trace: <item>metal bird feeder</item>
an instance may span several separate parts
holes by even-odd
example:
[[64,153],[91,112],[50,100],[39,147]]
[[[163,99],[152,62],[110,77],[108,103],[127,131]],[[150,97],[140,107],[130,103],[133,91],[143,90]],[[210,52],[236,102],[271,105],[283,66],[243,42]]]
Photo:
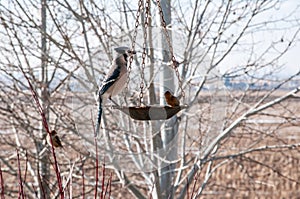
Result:
[[170,107],[168,106],[141,106],[139,107],[116,107],[116,109],[117,109],[128,115],[133,119],[138,120],[164,120],[168,119],[172,117],[176,114],[181,110],[187,107],[185,106]]
[[[131,50],[135,50],[135,45],[137,36],[137,32],[139,24],[139,18],[142,14],[144,17],[144,21],[143,39],[142,67],[141,74],[141,78],[139,99],[140,105],[138,106],[131,106],[127,107],[123,106],[115,106],[114,108],[119,110],[128,115],[133,119],[138,120],[164,120],[168,119],[172,117],[176,114],[183,109],[187,108],[187,106],[176,106],[174,107],[168,106],[150,105],[146,106],[142,105],[143,98],[144,82],[144,74],[146,54],[147,40],[147,33],[149,24],[150,6],[150,0],[145,1],[145,7],[143,4],[143,0],[139,0],[138,9],[136,14],[135,29],[133,35]],[[180,77],[177,67],[178,63],[175,58],[171,41],[166,25],[161,7],[160,0],[157,0],[157,6],[159,10],[160,17],[162,28],[167,40],[170,52],[170,56],[172,57],[172,67],[174,70],[176,75],[179,82],[179,86],[181,90],[181,97],[184,97],[184,92],[182,87],[182,83]],[[133,60],[133,56],[131,55],[129,60],[128,73],[131,73],[131,67]],[[128,78],[126,88],[127,91],[130,79],[128,74]]]

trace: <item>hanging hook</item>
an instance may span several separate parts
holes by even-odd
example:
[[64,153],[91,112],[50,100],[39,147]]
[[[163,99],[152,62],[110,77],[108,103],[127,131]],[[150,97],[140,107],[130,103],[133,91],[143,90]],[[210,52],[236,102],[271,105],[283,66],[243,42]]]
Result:
[[[141,12],[143,5],[143,0],[139,0],[138,7],[138,9],[136,15],[135,27],[132,40],[131,50],[134,51],[135,51],[135,45],[137,36],[137,32],[139,25],[139,20],[141,13]],[[129,58],[129,64],[127,69],[128,71],[128,76],[125,88],[125,92],[129,91],[128,90],[128,86],[130,81],[130,76],[131,68],[133,60],[133,56],[132,54]]]
[[143,45],[142,62],[141,76],[140,91],[139,98],[140,106],[142,105],[143,97],[144,83],[144,77],[145,63],[147,52],[146,53],[147,45],[147,32],[149,24],[148,21],[149,16],[150,12],[150,0],[147,0],[144,9],[145,14],[145,18],[144,27],[145,27],[144,32]]

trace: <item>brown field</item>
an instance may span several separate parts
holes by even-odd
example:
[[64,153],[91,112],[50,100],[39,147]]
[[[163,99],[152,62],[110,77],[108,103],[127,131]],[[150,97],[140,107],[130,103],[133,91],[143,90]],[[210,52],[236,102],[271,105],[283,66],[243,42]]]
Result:
[[[279,148],[268,149],[261,151],[256,151],[240,157],[235,158],[217,169],[213,174],[206,187],[201,198],[300,198],[300,149],[299,145],[300,141],[300,102],[299,98],[292,98],[271,108],[266,109],[261,113],[250,118],[241,125],[228,137],[223,140],[219,150],[224,151],[223,155],[225,155],[230,151],[242,151],[251,148],[257,148],[267,146],[273,146],[296,145],[283,149]],[[243,100],[249,103],[254,102],[266,93],[260,92],[249,95]],[[265,101],[268,102],[285,93],[285,91],[278,91]],[[214,166],[222,162],[222,161],[215,161]],[[200,178],[204,177],[202,173]]]
[[[300,162],[300,146],[289,149],[281,150],[267,150],[263,152],[255,152],[239,158],[234,159],[227,164],[217,169],[210,180],[205,191],[203,193],[203,198],[298,198],[300,195],[300,170],[299,166]],[[286,128],[287,132],[292,129],[295,131],[290,133],[282,131],[286,135],[280,137],[281,143],[300,143],[300,138],[288,138],[291,136],[300,133],[299,127],[296,128]],[[232,137],[226,144],[226,146],[241,148],[242,146],[244,147],[248,144],[237,137]],[[269,145],[276,145],[280,142],[272,137],[266,137],[263,142]],[[258,138],[254,135],[252,135],[250,140]]]
[[[299,117],[300,113],[299,99],[293,98],[274,107],[267,109],[261,114],[252,117],[245,121],[220,143],[218,152],[215,157],[227,157],[215,160],[211,166],[216,169],[209,180],[200,198],[299,198],[300,194],[300,153],[299,149],[300,137],[300,121]],[[39,139],[38,137],[30,136],[24,131],[19,131],[17,135],[11,128],[13,126],[2,126],[0,130],[8,134],[2,135],[0,157],[1,155],[1,168],[4,181],[4,190],[12,192],[5,198],[14,198],[18,196],[19,184],[17,176],[16,139],[20,141],[20,148],[19,146],[21,171],[23,177],[27,171],[27,178],[23,181],[30,182],[24,187],[25,191],[31,189],[36,189],[36,185],[31,178],[30,169],[35,170],[36,165],[32,164],[32,168],[26,168],[26,161],[34,162],[34,156],[28,155],[26,159],[25,150],[30,154],[34,154],[35,139]],[[86,196],[93,196],[94,192],[95,174],[95,159],[91,157],[90,151],[80,136],[72,132],[65,129],[62,133],[62,137],[64,149],[57,149],[57,155],[58,161],[61,168],[61,173],[64,183],[68,178],[69,172],[73,164],[75,168],[80,168],[84,171],[85,179],[85,188]],[[132,196],[125,187],[120,184],[117,177],[113,172],[112,166],[107,162],[104,171],[102,164],[104,163],[100,158],[99,163],[99,183],[102,183],[103,171],[105,183],[110,177],[111,172],[112,174],[111,196],[114,198],[132,198]],[[72,180],[67,187],[68,190],[72,190],[73,198],[80,198],[82,194],[82,170],[74,170]],[[199,136],[199,131],[193,128],[188,133],[191,139],[188,142],[190,152],[187,153],[187,159],[193,158],[198,149],[205,146],[200,144]],[[205,178],[205,173],[208,166],[207,162],[195,178],[195,181],[189,187],[189,195],[185,198],[191,197],[193,191],[198,190]],[[228,157],[230,154],[235,154],[241,151],[245,151],[252,148],[264,147],[265,146],[277,146],[277,147],[254,151],[240,156]],[[255,92],[244,99],[244,102],[253,103],[264,94]],[[203,96],[199,101],[200,107],[205,107],[210,100]],[[132,179],[142,183],[143,179],[137,174],[127,174]],[[281,91],[272,95],[266,102],[276,98],[286,92]],[[53,182],[49,182],[49,188],[54,191],[57,185]],[[227,117],[230,122],[234,119],[229,110]],[[138,187],[146,194],[145,186],[141,183]],[[50,151],[46,150],[45,155],[48,155],[50,160],[53,161]],[[204,139],[205,133],[205,129],[202,129],[200,139]],[[33,111],[32,117],[40,117]],[[54,171],[51,167],[51,175],[54,175]],[[67,191],[67,196],[70,196],[70,191]],[[192,139],[194,137],[198,138],[196,140]],[[289,145],[291,147],[283,147]],[[234,94],[238,96],[241,94]]]

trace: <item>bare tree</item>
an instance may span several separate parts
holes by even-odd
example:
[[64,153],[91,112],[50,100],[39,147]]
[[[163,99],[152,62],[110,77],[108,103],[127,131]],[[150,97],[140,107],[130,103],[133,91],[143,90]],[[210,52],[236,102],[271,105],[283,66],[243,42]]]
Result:
[[[38,95],[46,115],[49,126],[57,131],[62,140],[64,149],[55,149],[63,182],[64,198],[74,198],[91,195],[110,196],[117,198],[131,195],[137,198],[197,198],[201,196],[212,197],[243,197],[259,196],[263,193],[269,196],[284,197],[296,197],[299,184],[299,176],[296,168],[300,158],[298,154],[300,141],[297,136],[299,120],[299,71],[284,78],[275,78],[276,72],[283,69],[287,70],[283,61],[285,57],[299,42],[299,3],[282,16],[273,16],[274,11],[286,8],[287,1],[159,1],[81,1],[76,2],[63,0],[21,1],[0,2],[0,52],[0,86],[1,139],[0,168],[2,196],[12,197],[23,196],[30,198],[47,198],[60,196],[50,149],[44,140],[46,133],[42,130],[41,119],[31,95],[30,89],[19,68],[24,70]],[[106,103],[100,137],[95,140],[93,131],[96,109],[94,94],[105,74],[113,57],[113,48],[120,45],[127,45],[138,50],[137,56],[128,59],[130,76],[124,93],[115,99],[120,107],[111,108],[110,102]],[[163,106],[165,102],[162,94],[167,90],[172,91],[186,108],[169,120],[149,121],[134,120],[117,109],[123,106]],[[160,78],[170,83],[162,85]],[[98,161],[104,164],[99,170]],[[272,38],[262,38],[272,34]]]

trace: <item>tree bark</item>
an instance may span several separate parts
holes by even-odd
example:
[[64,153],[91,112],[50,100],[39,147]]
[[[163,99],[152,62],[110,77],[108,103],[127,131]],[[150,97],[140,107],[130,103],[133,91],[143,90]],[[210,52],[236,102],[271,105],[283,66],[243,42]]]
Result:
[[[173,68],[165,64],[170,62],[171,58],[169,48],[169,44],[165,35],[163,31],[168,31],[171,40],[172,36],[171,30],[162,30],[161,39],[162,37],[161,43],[163,51],[162,50],[163,64],[163,70],[160,77],[160,82],[162,86],[160,90],[160,103],[161,105],[165,104],[164,93],[168,90],[174,93],[175,89],[174,80],[174,73]],[[173,142],[176,137],[178,130],[176,123],[178,117],[174,116],[173,118],[165,122],[165,124],[161,131],[162,144],[163,150],[165,154],[165,158],[167,161],[171,161],[175,159],[177,154],[176,148],[174,148],[170,149],[170,143]],[[174,197],[174,191],[173,186],[174,174],[173,169],[174,171],[175,165],[173,164],[169,164],[161,169],[160,174],[160,181],[162,194],[162,198],[166,199]],[[164,18],[167,27],[169,27],[171,23],[171,0],[162,0],[161,5]]]
[[[47,121],[49,121],[49,106],[50,98],[48,81],[47,68],[47,46],[46,33],[47,29],[46,22],[46,14],[47,0],[41,0],[41,22],[42,20],[41,29],[41,63],[40,84],[40,88],[39,88],[41,100],[41,104],[45,114]],[[43,157],[36,157],[38,170],[41,176],[41,180],[39,186],[38,194],[39,198],[50,198],[49,182],[50,176],[49,159],[47,155],[43,155]],[[37,151],[37,156],[38,156],[43,149],[43,143],[39,139],[36,143]],[[42,120],[40,123],[40,137],[43,138],[47,133],[44,129]]]

